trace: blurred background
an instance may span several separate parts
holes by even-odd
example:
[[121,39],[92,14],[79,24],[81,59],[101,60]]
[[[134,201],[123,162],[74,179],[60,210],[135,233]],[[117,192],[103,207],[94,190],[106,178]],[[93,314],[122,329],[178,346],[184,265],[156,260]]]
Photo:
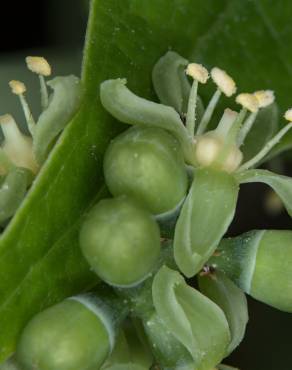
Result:
[[[82,48],[84,41],[88,8],[88,0],[58,0],[40,1],[25,2],[9,1],[2,5],[1,10],[0,34],[1,39],[0,48],[0,114],[11,113],[16,117],[20,124],[23,119],[16,97],[11,94],[7,82],[12,79],[22,79],[27,85],[28,90],[27,97],[36,115],[39,109],[38,96],[38,78],[25,69],[24,57],[28,55],[41,55],[46,57],[52,65],[54,74],[66,74],[73,73],[79,76],[82,57]],[[226,362],[239,367],[243,370],[292,370],[291,346],[292,316],[275,310],[253,300],[249,298],[250,319],[246,336],[242,344]],[[251,229],[259,228],[292,229],[292,224],[291,220],[275,199],[270,196],[267,188],[263,185],[253,184],[243,186],[235,219],[229,231],[229,235],[236,235]],[[291,163],[288,159],[285,163],[276,160],[271,165],[275,171],[292,175]]]

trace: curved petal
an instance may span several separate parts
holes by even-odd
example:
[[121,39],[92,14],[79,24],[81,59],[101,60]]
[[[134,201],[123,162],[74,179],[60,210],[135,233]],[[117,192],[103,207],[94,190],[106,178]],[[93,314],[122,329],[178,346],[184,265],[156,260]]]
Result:
[[148,125],[164,129],[172,133],[180,142],[185,153],[185,156],[190,162],[191,158],[191,140],[182,122],[178,113],[171,107],[149,101],[138,96],[131,92],[126,86],[126,79],[116,79],[114,80],[108,80],[102,83],[100,87],[100,95],[101,101],[105,109],[119,121],[132,125]]
[[183,278],[178,272],[163,266],[156,275],[153,282],[152,291],[154,305],[157,313],[171,333],[186,347],[192,356],[197,370],[209,370],[220,362],[225,355],[227,347],[230,341],[230,332],[226,318],[222,310],[213,302],[196,290],[187,285]]
[[267,170],[257,169],[249,170],[236,174],[236,178],[241,184],[244,183],[259,182],[264,183],[270,186],[278,195],[281,199],[289,215],[292,217],[292,178],[276,174]]
[[247,301],[245,295],[242,290],[237,287],[229,278],[219,271],[208,275],[200,276],[199,279],[199,285],[201,292],[218,305],[223,311],[229,324],[231,335],[231,341],[227,350],[227,356],[237,347],[244,337],[246,327],[248,320],[248,314]]
[[79,79],[72,75],[64,77],[57,77],[47,83],[54,91],[50,99],[48,108],[44,111],[43,111],[38,120],[35,130],[33,143],[35,155],[38,163],[43,163],[47,156],[50,149],[56,138],[77,110],[79,106],[81,98],[81,87]]
[[238,184],[233,176],[225,172],[212,169],[200,169],[195,171],[194,179],[191,188],[184,204],[176,225],[174,240],[174,254],[176,263],[182,272],[188,277],[195,275],[203,266],[215,250],[219,242],[227,230],[233,218],[235,211],[238,192]]

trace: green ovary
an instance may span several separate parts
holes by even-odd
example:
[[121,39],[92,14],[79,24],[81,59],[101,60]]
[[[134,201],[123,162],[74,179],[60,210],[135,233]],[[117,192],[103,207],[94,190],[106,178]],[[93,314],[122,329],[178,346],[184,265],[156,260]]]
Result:
[[158,214],[166,212],[174,208],[184,197],[186,193],[188,184],[187,175],[182,153],[179,145],[176,139],[167,132],[157,128],[135,127],[128,130],[113,141],[108,150],[105,157],[104,166],[105,178],[111,192],[114,196],[125,194],[131,196],[136,199],[154,214]]
[[82,228],[80,236],[81,248],[88,262],[96,273],[104,280],[110,284],[120,286],[126,286],[135,284],[146,278],[153,268],[158,258],[160,249],[160,235],[158,226],[150,214],[133,201],[125,197],[120,198],[104,200],[94,207],[90,213]]

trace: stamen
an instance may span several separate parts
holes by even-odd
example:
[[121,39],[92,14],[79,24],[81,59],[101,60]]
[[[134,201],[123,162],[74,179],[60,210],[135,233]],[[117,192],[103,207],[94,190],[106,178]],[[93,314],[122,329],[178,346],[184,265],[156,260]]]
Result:
[[41,100],[42,108],[45,109],[47,108],[49,99],[47,87],[44,76],[50,76],[51,74],[51,67],[50,65],[45,58],[41,57],[36,57],[28,56],[27,58],[26,56],[26,61],[28,69],[35,73],[39,75],[41,92]]
[[28,104],[25,98],[24,93],[26,92],[26,88],[24,84],[20,81],[14,80],[9,81],[9,85],[13,93],[19,97],[20,101],[25,117],[29,131],[33,137],[35,127],[36,125],[30,109]]
[[198,127],[196,134],[199,135],[203,134],[205,131],[211,119],[214,112],[216,106],[218,102],[221,95],[221,90],[219,89],[217,89],[213,95],[203,115]]
[[41,57],[34,56],[28,56],[27,58],[26,56],[26,61],[28,69],[37,74],[44,76],[50,76],[51,74],[51,67],[45,58]]
[[[258,163],[265,157],[268,153],[281,139],[292,127],[292,117],[289,118],[291,118],[290,123],[281,129],[271,140],[266,143],[264,147],[260,150],[260,152],[240,167],[239,166],[238,172],[241,172],[255,166]],[[286,114],[285,117],[286,119]]]
[[273,103],[275,99],[274,92],[271,90],[259,90],[261,91],[256,91],[253,95],[257,98],[258,102],[259,108],[263,108],[268,106]]
[[194,133],[196,121],[196,107],[197,101],[198,81],[194,80],[192,85],[188,102],[187,114],[186,115],[186,127],[189,133],[189,134],[192,138],[194,137]]
[[258,111],[255,112],[250,114],[243,124],[238,134],[237,143],[238,147],[240,147],[243,143],[247,135],[251,129],[256,119],[258,112]]
[[0,117],[0,123],[5,139],[2,145],[2,149],[12,163],[18,167],[22,167],[30,169],[32,172],[36,173],[38,169],[38,166],[35,160],[32,147],[32,139],[22,134],[12,116],[8,114]]
[[253,113],[257,111],[259,107],[259,104],[257,99],[253,94],[245,93],[240,93],[236,98],[236,102],[241,105],[242,105],[242,107],[248,110]]
[[285,112],[284,117],[287,121],[292,122],[292,108],[289,109]]
[[214,67],[211,71],[211,76],[214,82],[217,86],[220,91],[224,93],[227,97],[231,97],[235,93],[237,88],[235,83],[233,79],[223,70],[217,67]]
[[193,82],[189,98],[186,119],[186,127],[190,135],[193,139],[194,134],[196,119],[196,108],[197,98],[198,84],[199,82],[203,84],[207,82],[209,75],[207,69],[201,65],[196,63],[190,63],[187,67],[186,74],[192,77],[194,81]]
[[196,80],[201,83],[204,84],[206,83],[209,77],[209,74],[206,68],[200,64],[194,63],[189,63],[186,70],[186,74],[193,78],[195,80]]
[[[241,128],[238,135],[237,143],[239,147],[242,145],[245,139],[252,127],[257,117],[258,111],[258,110],[248,115],[250,116],[246,119]],[[261,90],[254,93],[253,94],[257,100],[259,108],[263,108],[268,106],[273,103],[275,99],[274,92],[270,90]]]

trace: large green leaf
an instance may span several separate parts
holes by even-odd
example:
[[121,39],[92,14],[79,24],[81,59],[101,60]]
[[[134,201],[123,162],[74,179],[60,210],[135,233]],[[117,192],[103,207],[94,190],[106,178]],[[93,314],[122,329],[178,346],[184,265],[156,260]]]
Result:
[[[216,2],[216,11],[214,7],[214,1],[211,5],[201,0],[195,0],[195,7],[200,12],[204,6],[210,6],[209,12],[217,11],[217,15],[207,31],[201,30],[199,39],[194,35],[196,41],[191,54],[191,58],[204,63],[209,67],[216,65],[228,71],[236,80],[239,90],[251,92],[260,89],[271,89],[275,91],[276,99],[279,105],[281,113],[291,106],[292,62],[292,49],[287,46],[292,44],[292,25],[290,18],[292,7],[291,1],[285,0],[274,2],[270,0],[256,0],[252,1],[228,0]],[[277,146],[277,152],[292,148],[292,133],[288,133]],[[205,89],[200,89],[200,93],[205,99],[208,94]]]
[[[211,0],[207,1],[199,11],[194,7],[192,0],[171,1],[167,0],[140,1],[136,0],[93,0],[85,48],[82,78],[85,90],[84,99],[79,111],[64,132],[37,178],[23,204],[2,236],[0,243],[0,364],[12,353],[19,333],[29,318],[38,311],[69,295],[87,288],[95,283],[95,278],[89,271],[80,254],[77,241],[80,216],[89,205],[102,185],[102,159],[103,153],[110,139],[118,131],[114,119],[102,109],[99,99],[99,84],[106,79],[111,78],[124,77],[128,79],[129,86],[135,93],[147,98],[152,97],[151,73],[154,63],[171,47],[183,55],[188,54],[198,32],[204,32],[215,19],[220,6],[216,6],[210,11]],[[203,16],[198,22],[194,22],[195,17]],[[193,20],[186,25],[186,19]]]

